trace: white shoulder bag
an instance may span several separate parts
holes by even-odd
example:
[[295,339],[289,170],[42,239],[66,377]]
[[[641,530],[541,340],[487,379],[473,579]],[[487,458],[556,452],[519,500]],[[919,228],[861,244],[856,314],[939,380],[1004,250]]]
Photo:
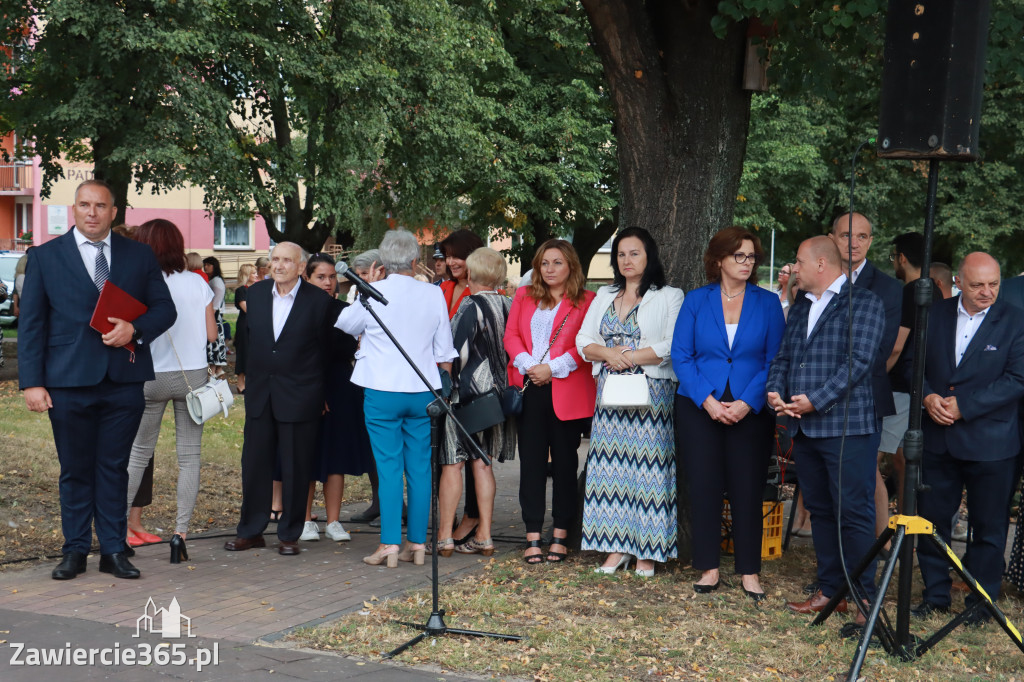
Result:
[[195,423],[202,424],[221,412],[226,419],[233,402],[233,395],[227,381],[222,378],[216,378],[211,372],[207,383],[199,388],[193,389],[184,370],[170,334],[168,332],[168,337],[189,391],[185,397],[185,402],[190,415]]

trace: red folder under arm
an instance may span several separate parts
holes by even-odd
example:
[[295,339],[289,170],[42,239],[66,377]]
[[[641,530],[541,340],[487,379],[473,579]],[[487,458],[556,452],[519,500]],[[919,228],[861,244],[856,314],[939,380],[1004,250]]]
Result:
[[[114,328],[114,324],[108,321],[108,318],[118,318],[131,323],[147,311],[148,307],[107,279],[101,292],[89,325],[102,334],[106,334]],[[132,341],[122,346],[134,354],[135,346]]]

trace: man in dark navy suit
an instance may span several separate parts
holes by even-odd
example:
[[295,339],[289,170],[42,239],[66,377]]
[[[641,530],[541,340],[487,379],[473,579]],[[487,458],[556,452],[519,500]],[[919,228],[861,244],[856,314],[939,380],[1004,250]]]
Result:
[[[837,524],[841,528],[846,569],[852,573],[859,559],[867,554],[875,539],[873,499],[879,424],[874,406],[870,378],[884,327],[883,306],[878,297],[865,288],[853,287],[852,319],[848,319],[848,297],[852,288],[843,272],[837,246],[826,236],[818,236],[801,243],[792,275],[798,278],[802,292],[791,308],[782,344],[770,368],[766,389],[768,403],[779,414],[794,417],[793,454],[800,463],[797,476],[806,509],[810,512],[817,563],[818,590],[806,601],[787,603],[790,609],[799,613],[819,612],[845,583],[837,536]],[[873,567],[863,572],[859,583],[868,599],[875,594]],[[846,611],[846,601],[841,601],[836,611]],[[838,495],[842,497],[840,520]]]
[[[978,252],[967,255],[959,268],[960,296],[933,304],[928,339],[922,402],[928,414],[923,420],[924,442],[922,481],[927,487],[919,496],[919,514],[933,523],[940,536],[949,543],[953,519],[966,486],[972,530],[964,565],[993,600],[999,597],[1008,527],[1008,508],[1013,489],[1015,459],[1020,448],[1018,425],[1018,403],[1024,395],[1024,312],[1004,301],[1000,291],[1000,267],[989,254]],[[918,547],[918,559],[925,585],[923,602],[913,610],[916,616],[949,611],[951,579],[944,556],[929,542]],[[979,611],[968,621],[977,625],[987,619],[987,612]],[[969,608],[979,599],[971,594],[964,603]]]
[[[854,286],[870,290],[880,298],[884,307],[884,329],[871,374],[871,382],[876,414],[882,420],[897,415],[897,409],[888,373],[887,363],[899,356],[900,349],[896,349],[900,326],[903,295],[902,285],[898,280],[882,272],[867,258],[873,239],[873,228],[871,223],[863,214],[856,213],[843,213],[833,223],[830,236],[839,248],[844,272],[852,281]],[[876,535],[882,533],[888,522],[889,500],[887,490],[880,472],[876,471],[874,496],[876,517],[875,522]],[[896,451],[889,442],[885,448],[880,448],[877,455],[880,460],[885,453],[892,454]],[[883,431],[879,431],[878,438],[881,445]]]
[[[82,182],[75,192],[75,227],[66,234],[29,251],[19,327],[19,383],[29,410],[49,413],[61,470],[59,486],[64,543],[62,560],[51,575],[56,580],[72,579],[84,571],[91,545],[93,520],[101,549],[100,570],[121,578],[138,578],[140,573],[125,557],[127,476],[128,456],[144,410],[143,382],[155,378],[148,343],[168,329],[176,319],[175,307],[152,249],[110,231],[117,210],[110,187],[98,180]],[[133,322],[108,317],[114,328],[102,335],[89,325],[102,285],[108,280],[147,306],[149,310]],[[134,353],[123,347],[134,341]]]

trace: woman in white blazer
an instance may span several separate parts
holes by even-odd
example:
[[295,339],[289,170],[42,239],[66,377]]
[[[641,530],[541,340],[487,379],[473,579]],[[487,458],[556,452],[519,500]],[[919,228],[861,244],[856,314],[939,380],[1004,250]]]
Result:
[[[594,417],[587,467],[582,540],[582,548],[609,553],[607,559],[596,571],[611,574],[637,557],[636,574],[647,577],[653,576],[655,560],[663,562],[677,555],[676,483],[673,408],[676,380],[670,358],[673,324],[684,299],[681,289],[665,286],[665,278],[656,243],[645,229],[632,227],[620,231],[613,242],[611,263],[614,273],[614,284],[600,289],[584,320],[576,341],[580,354],[592,363],[598,386],[598,404]],[[646,375],[651,407],[631,410],[600,405],[610,374],[641,372]]]

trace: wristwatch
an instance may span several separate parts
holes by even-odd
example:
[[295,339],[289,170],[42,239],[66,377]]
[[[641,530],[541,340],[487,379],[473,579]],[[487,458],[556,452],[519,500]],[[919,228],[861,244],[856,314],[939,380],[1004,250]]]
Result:
[[143,343],[142,335],[141,331],[136,328],[133,323],[133,331],[131,339],[131,342],[135,344],[139,344]]

